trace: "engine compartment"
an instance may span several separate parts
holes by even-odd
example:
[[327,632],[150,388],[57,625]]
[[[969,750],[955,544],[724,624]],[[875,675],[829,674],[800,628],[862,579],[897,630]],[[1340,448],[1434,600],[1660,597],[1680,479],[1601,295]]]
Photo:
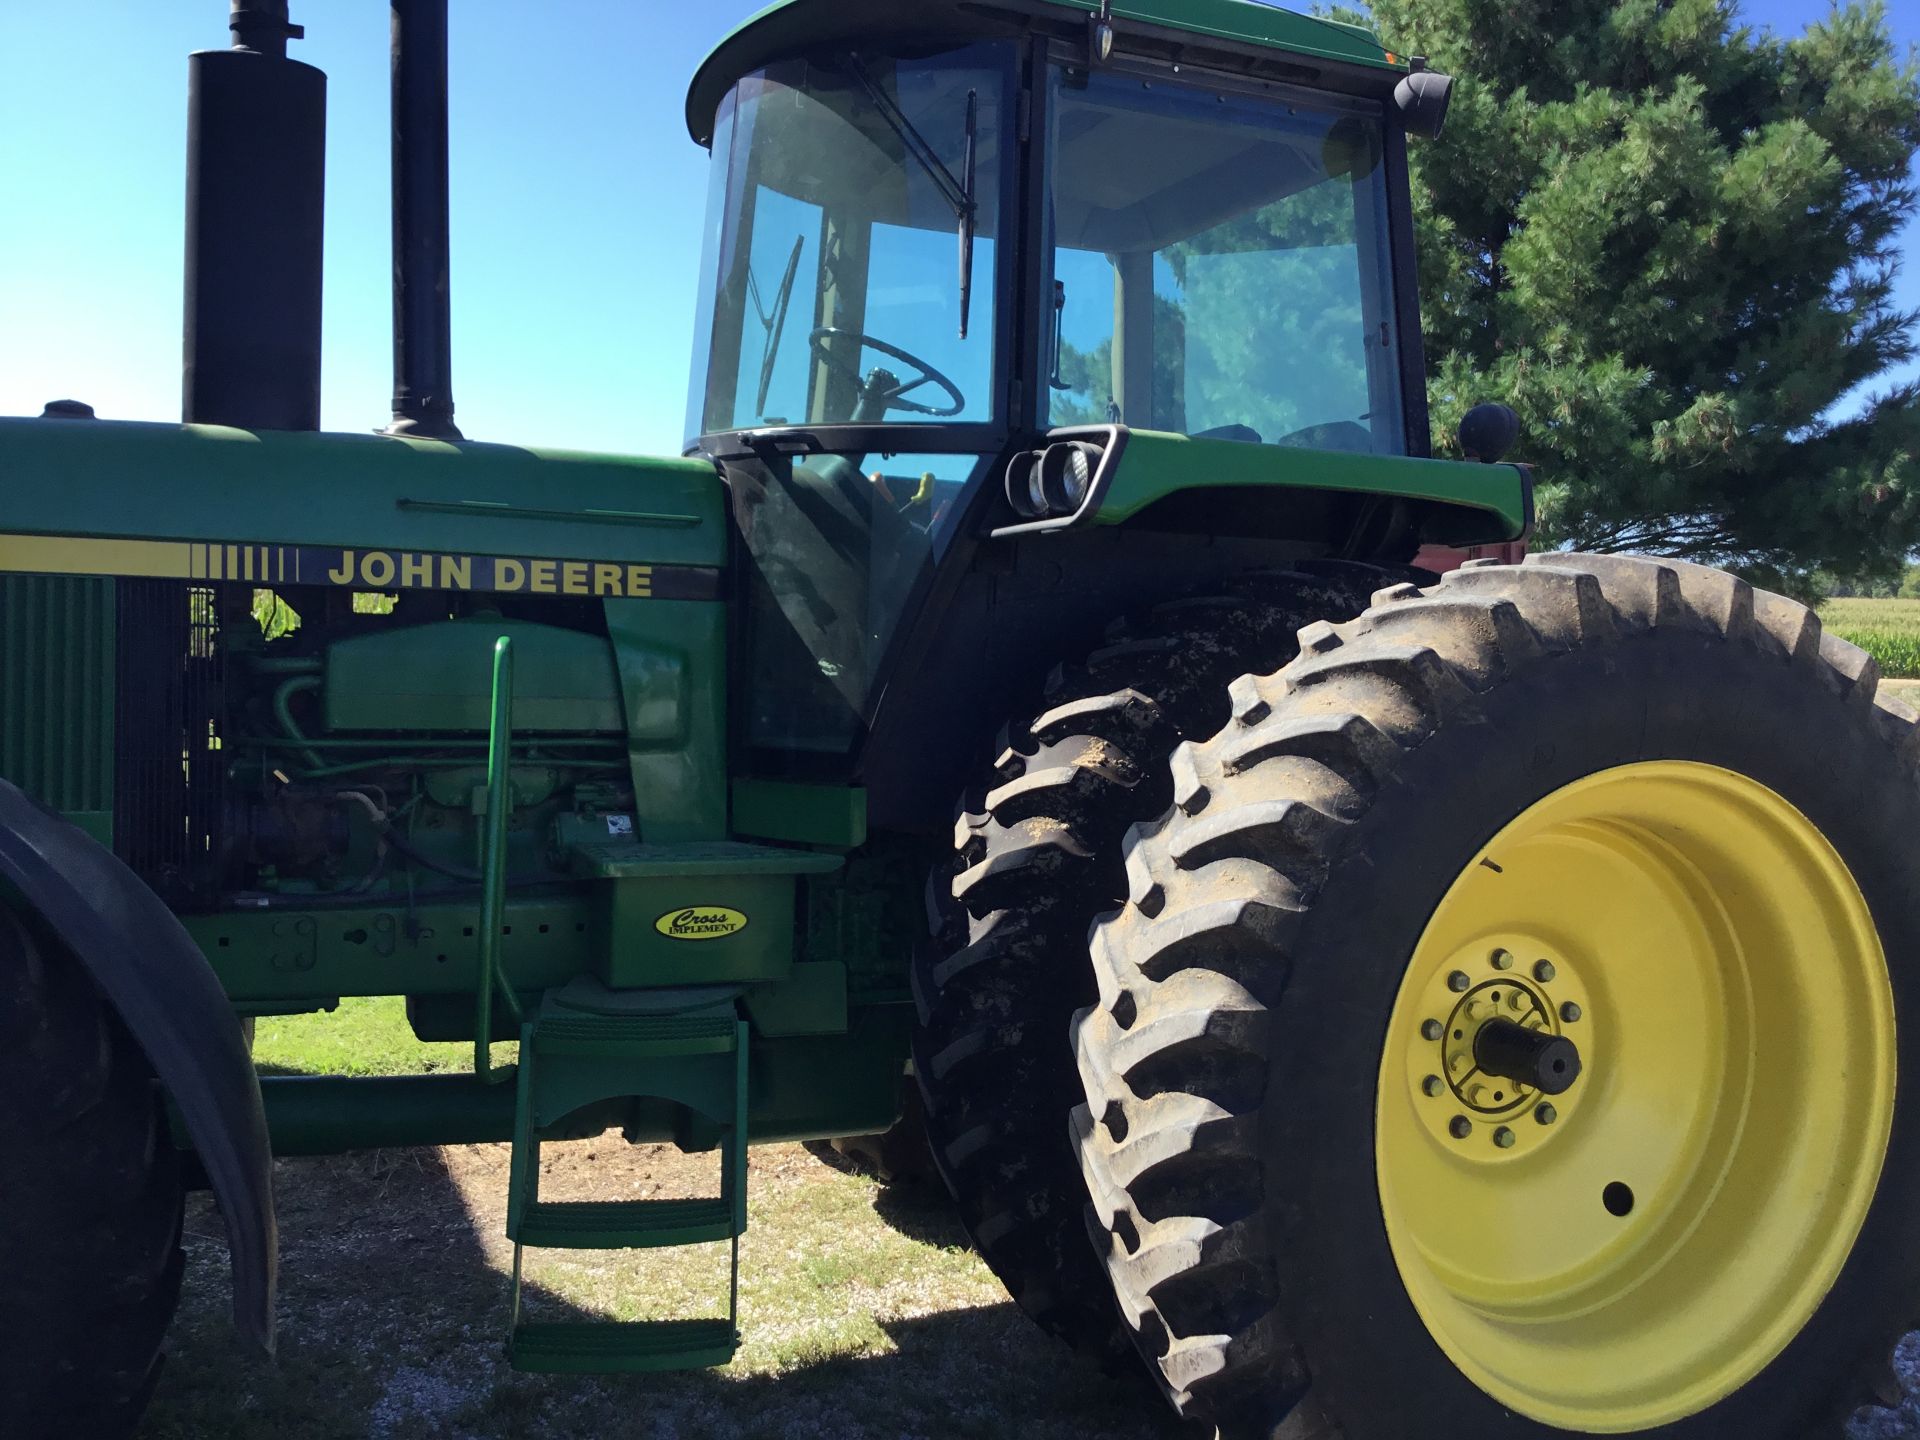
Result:
[[565,851],[576,838],[637,833],[629,744],[672,741],[679,728],[674,665],[650,666],[654,702],[639,709],[651,732],[634,736],[602,602],[416,591],[392,595],[321,588],[146,581],[122,582],[116,645],[118,696],[114,847],[145,881],[181,911],[364,902],[384,896],[423,898],[477,887],[486,790],[492,649],[499,636],[511,636],[516,653],[508,872],[514,886],[566,880]]

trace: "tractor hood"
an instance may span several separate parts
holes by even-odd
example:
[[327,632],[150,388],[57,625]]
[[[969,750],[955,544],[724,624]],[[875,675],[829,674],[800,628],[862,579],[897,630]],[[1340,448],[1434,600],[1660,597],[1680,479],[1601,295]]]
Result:
[[335,585],[368,590],[443,588],[610,597],[712,598],[728,547],[722,485],[712,464],[678,459],[625,459],[486,444],[407,440],[367,435],[250,431],[222,427],[55,419],[0,419],[0,568],[19,571]]
[[[721,41],[695,74],[687,104],[687,124],[695,141],[709,145],[721,97],[742,77],[772,61],[817,47],[937,40],[960,43],[976,38],[1035,30],[1069,36],[1085,34],[1086,18],[1101,11],[1100,0],[999,0],[990,4],[965,0],[783,0],[752,17]],[[1407,63],[1362,27],[1299,14],[1250,0],[1116,0],[1111,12],[1122,46],[1170,50],[1198,65],[1210,48],[1247,60],[1267,54],[1277,64],[1284,53],[1287,78],[1356,92],[1390,94],[1407,72]],[[1302,56],[1322,63],[1313,71],[1303,71]]]

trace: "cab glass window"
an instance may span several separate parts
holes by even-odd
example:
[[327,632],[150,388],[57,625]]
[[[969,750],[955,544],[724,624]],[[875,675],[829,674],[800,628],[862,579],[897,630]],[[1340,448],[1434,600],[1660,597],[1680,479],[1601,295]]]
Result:
[[1008,45],[978,45],[914,58],[852,52],[785,62],[744,78],[726,101],[717,129],[707,262],[689,428],[690,436],[785,425],[988,422],[994,419],[995,303],[1003,176],[1001,138],[1014,53]]
[[1051,112],[1050,248],[1052,257],[1049,411],[1053,426],[1108,423],[1243,441],[1382,453],[1405,453],[1379,118],[1331,99],[1215,92],[1143,74],[1062,71],[1055,72]]

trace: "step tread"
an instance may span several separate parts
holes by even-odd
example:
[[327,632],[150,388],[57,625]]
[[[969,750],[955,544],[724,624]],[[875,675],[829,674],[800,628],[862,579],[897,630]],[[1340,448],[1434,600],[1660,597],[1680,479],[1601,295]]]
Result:
[[552,1248],[638,1248],[701,1243],[732,1238],[736,1232],[733,1203],[722,1196],[691,1199],[648,1199],[624,1201],[592,1201],[536,1202],[528,1207],[512,1237],[525,1246]]
[[733,1323],[725,1318],[623,1322],[529,1322],[515,1328],[510,1345],[511,1361],[516,1370],[550,1373],[635,1372],[706,1368],[730,1361],[739,1343]]

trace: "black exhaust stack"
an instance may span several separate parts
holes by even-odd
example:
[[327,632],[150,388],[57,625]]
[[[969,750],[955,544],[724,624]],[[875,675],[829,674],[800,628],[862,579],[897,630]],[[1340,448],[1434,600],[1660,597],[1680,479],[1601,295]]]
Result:
[[315,430],[320,422],[326,75],[287,57],[287,42],[304,33],[289,21],[287,0],[231,0],[232,49],[197,52],[190,57],[183,387],[183,419],[252,429]]
[[392,187],[394,334],[394,393],[388,434],[458,441],[451,384],[450,261],[447,0],[391,0],[392,88]]

